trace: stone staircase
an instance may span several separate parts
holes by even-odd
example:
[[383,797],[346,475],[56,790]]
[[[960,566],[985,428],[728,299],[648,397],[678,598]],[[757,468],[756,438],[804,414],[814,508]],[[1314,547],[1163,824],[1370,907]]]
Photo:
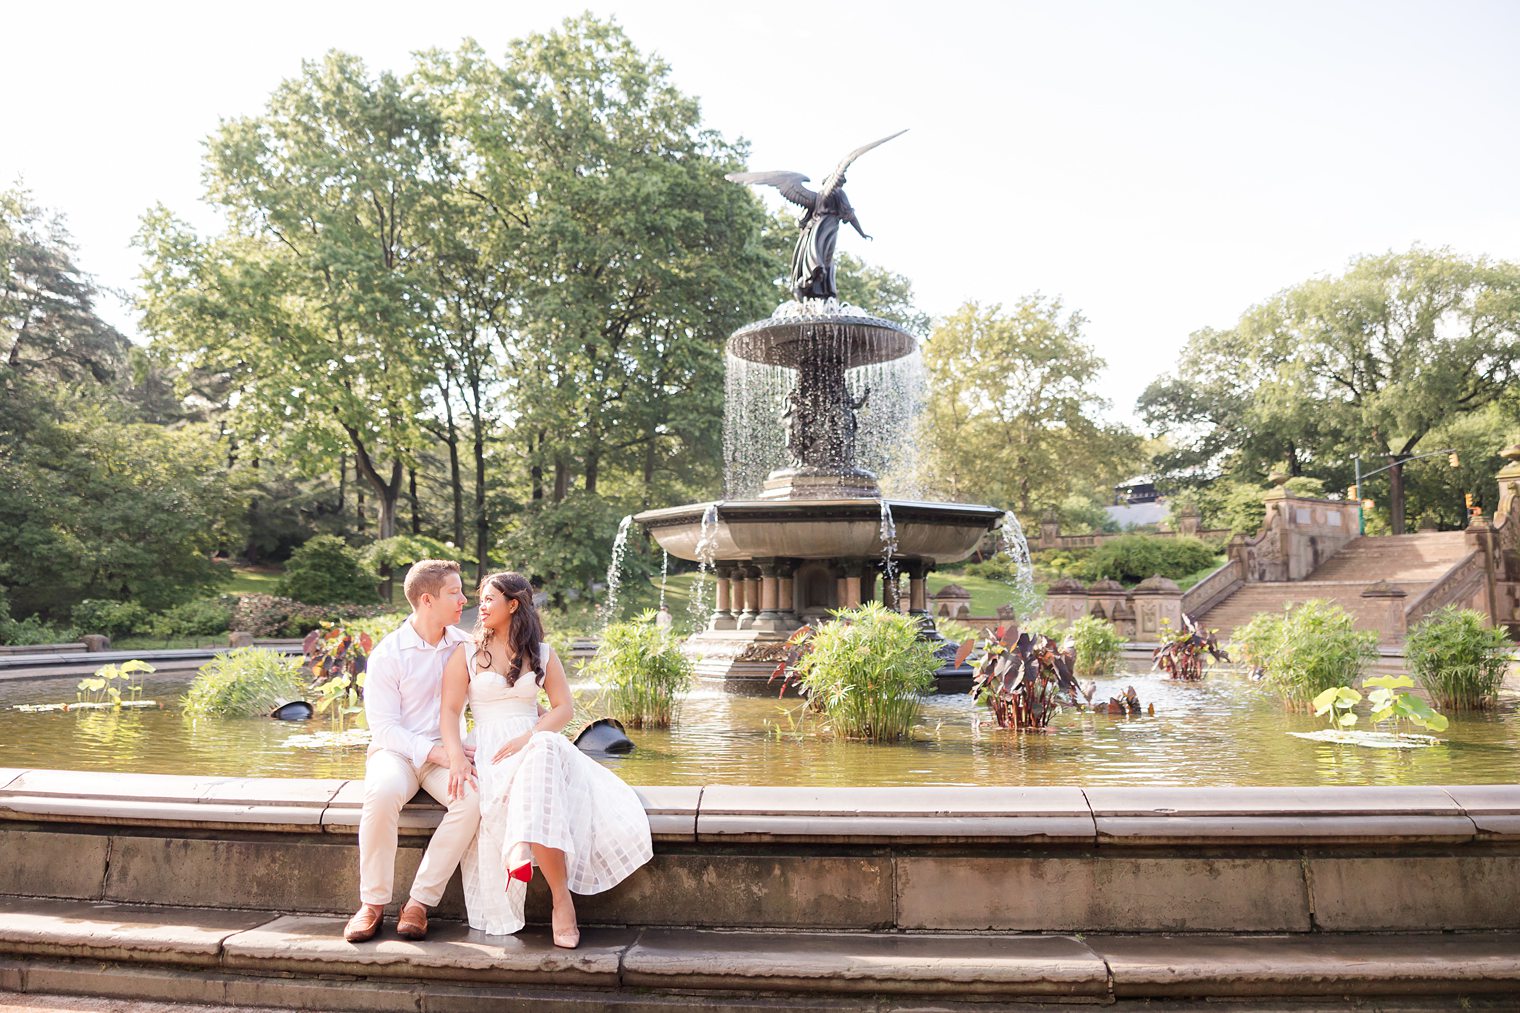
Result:
[[[1304,580],[1247,583],[1199,617],[1206,627],[1219,630],[1222,639],[1261,612],[1280,612],[1285,607],[1316,598],[1333,601],[1355,617],[1360,628],[1379,631],[1387,639],[1395,639],[1402,631],[1390,631],[1387,619],[1391,603],[1409,603],[1431,587],[1468,555],[1470,548],[1462,532],[1429,532],[1394,536],[1358,537],[1344,546]],[[1380,580],[1406,593],[1404,598],[1363,597],[1363,592]]]

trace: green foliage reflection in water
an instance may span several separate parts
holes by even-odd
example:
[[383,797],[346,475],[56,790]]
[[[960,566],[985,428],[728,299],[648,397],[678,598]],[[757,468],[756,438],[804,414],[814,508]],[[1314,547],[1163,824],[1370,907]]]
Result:
[[244,717],[265,715],[284,701],[300,698],[306,688],[299,660],[268,649],[250,647],[218,652],[211,661],[201,667],[184,700],[184,712],[191,716]]
[[610,714],[632,728],[668,728],[679,700],[694,678],[694,665],[681,651],[677,639],[657,626],[655,611],[647,610],[634,619],[610,624],[606,627],[595,655],[582,671],[603,686],[598,701]]
[[858,607],[833,611],[834,621],[824,623],[806,637],[806,648],[788,679],[797,682],[813,707],[823,711],[837,734],[879,742],[905,738],[919,715],[921,695],[933,689],[935,673],[941,665],[932,645],[922,639],[916,619],[884,608],[880,602],[870,602]]
[[1416,677],[1438,706],[1460,709],[1482,709],[1494,706],[1507,668],[1513,658],[1515,647],[1503,629],[1488,626],[1482,613],[1450,605],[1425,619],[1408,635],[1405,660]]

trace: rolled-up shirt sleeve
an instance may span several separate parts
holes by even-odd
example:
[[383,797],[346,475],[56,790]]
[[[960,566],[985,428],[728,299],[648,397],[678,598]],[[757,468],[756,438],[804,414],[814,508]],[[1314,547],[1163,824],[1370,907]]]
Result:
[[364,693],[366,719],[370,729],[372,747],[388,750],[408,759],[418,768],[425,762],[434,744],[434,739],[409,730],[403,723],[400,685],[401,665],[394,652],[387,651],[371,657],[365,676]]

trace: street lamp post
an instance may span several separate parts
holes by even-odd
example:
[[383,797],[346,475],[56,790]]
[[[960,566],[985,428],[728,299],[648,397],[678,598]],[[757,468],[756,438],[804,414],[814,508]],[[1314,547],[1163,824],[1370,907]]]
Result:
[[1358,505],[1358,519],[1359,535],[1365,535],[1365,514],[1364,505],[1366,501],[1362,496],[1361,484],[1364,478],[1370,478],[1408,462],[1442,454],[1449,455],[1452,468],[1460,466],[1457,451],[1451,447],[1408,457],[1400,457],[1391,454],[1395,459],[1388,465],[1365,474],[1360,471],[1360,455],[1353,455],[1355,474],[1355,483],[1354,488]]

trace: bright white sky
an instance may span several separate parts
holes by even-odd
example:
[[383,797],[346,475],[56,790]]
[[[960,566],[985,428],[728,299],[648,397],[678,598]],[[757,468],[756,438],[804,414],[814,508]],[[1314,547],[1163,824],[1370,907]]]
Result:
[[[1490,2],[997,2],[760,3],[545,0],[529,3],[198,3],[11,3],[0,14],[0,95],[6,96],[0,187],[21,178],[43,204],[66,213],[84,266],[110,287],[134,289],[138,262],[128,242],[144,209],[159,201],[208,229],[218,220],[199,203],[201,142],[222,117],[257,113],[276,83],[331,47],[358,53],[373,67],[405,69],[410,52],[475,37],[490,51],[587,8],[617,18],[641,48],[664,56],[682,90],[700,97],[708,124],[753,143],[753,169],[797,169],[820,179],[849,148],[907,126],[911,132],[864,157],[850,173],[850,197],[874,243],[842,232],[841,247],[912,278],[924,309],[944,314],[965,301],[1006,302],[1038,289],[1087,316],[1086,335],[1110,364],[1101,392],[1125,418],[1148,381],[1170,367],[1191,330],[1231,324],[1248,305],[1307,277],[1341,270],[1354,255],[1424,245],[1520,260],[1520,60],[1520,3]],[[109,317],[134,334],[130,309],[106,306]]]

